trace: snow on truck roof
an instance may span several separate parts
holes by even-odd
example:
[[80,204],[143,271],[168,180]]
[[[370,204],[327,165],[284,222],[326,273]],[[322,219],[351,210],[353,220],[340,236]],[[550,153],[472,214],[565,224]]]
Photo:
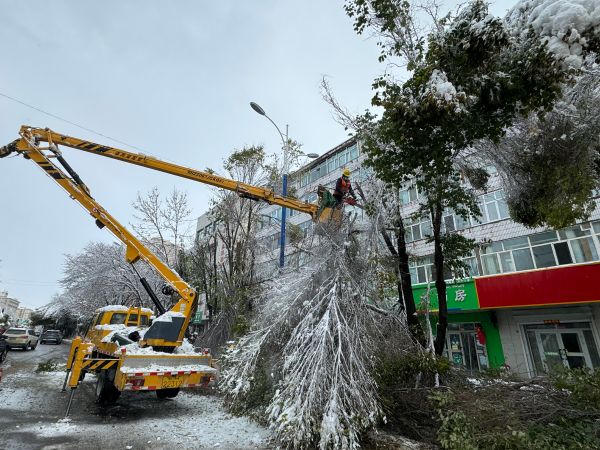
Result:
[[[122,305],[110,305],[103,307],[96,310],[97,313],[104,312],[125,312],[129,311],[130,307],[129,307]],[[153,314],[153,311],[150,309],[142,307],[143,308],[139,308],[144,314],[145,313]],[[133,309],[138,309],[138,308],[132,307],[130,308]]]
[[172,318],[175,317],[184,317],[186,316],[182,313],[174,311],[168,311],[166,312],[155,319],[153,320],[156,322],[172,322]]

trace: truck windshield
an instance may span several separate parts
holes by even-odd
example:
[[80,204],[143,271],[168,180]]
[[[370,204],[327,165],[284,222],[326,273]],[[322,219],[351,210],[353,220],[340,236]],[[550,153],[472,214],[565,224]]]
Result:
[[127,315],[126,313],[114,313],[111,318],[110,323],[111,324],[124,324],[126,319]]

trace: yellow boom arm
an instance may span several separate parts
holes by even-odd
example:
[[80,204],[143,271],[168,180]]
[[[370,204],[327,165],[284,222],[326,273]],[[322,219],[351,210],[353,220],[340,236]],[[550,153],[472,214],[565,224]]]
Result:
[[236,192],[243,197],[263,201],[309,214],[315,221],[319,209],[318,205],[278,195],[272,190],[243,183],[205,172],[163,161],[143,154],[135,153],[57,133],[47,128],[35,128],[24,125],[20,129],[21,140],[25,137],[39,141],[62,145],[94,154],[111,158],[189,179],[224,189]]
[[[176,322],[182,326],[173,332],[172,328],[168,338],[160,337],[161,333],[150,333],[155,324],[154,322],[146,334],[153,336],[141,342],[143,344],[162,347],[173,347],[180,346],[191,317],[192,312],[197,300],[197,292],[167,266],[132,234],[91,197],[89,190],[60,154],[54,142],[54,136],[63,136],[48,132],[41,138],[29,128],[25,127],[21,129],[21,138],[4,147],[0,148],[0,157],[6,156],[13,152],[18,153],[34,162],[61,186],[70,196],[84,207],[96,220],[96,224],[100,227],[107,227],[126,247],[126,260],[132,264],[141,259],[154,268],[167,284],[179,294],[180,298],[176,304],[171,308],[170,322]],[[51,159],[57,159],[67,171],[71,177],[64,173]],[[38,144],[42,141],[48,142],[49,147],[42,147]],[[73,140],[84,145],[85,141]],[[204,309],[206,305],[199,305]],[[156,322],[157,328],[160,322]]]

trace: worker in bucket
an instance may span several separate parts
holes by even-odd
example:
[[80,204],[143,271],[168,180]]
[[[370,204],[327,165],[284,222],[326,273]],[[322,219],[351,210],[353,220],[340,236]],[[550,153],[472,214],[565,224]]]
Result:
[[352,205],[356,204],[356,197],[351,184],[350,179],[350,171],[348,168],[344,168],[341,177],[337,180],[334,191],[333,195],[336,201],[336,207],[340,207],[346,198],[346,203]]

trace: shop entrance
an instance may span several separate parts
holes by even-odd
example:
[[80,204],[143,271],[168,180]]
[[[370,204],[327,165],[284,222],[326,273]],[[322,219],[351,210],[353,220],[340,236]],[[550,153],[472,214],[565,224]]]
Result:
[[447,340],[447,358],[457,366],[461,366],[469,371],[480,371],[488,368],[488,361],[485,346],[480,340],[477,335],[477,328],[481,324],[467,323],[448,323]]
[[524,325],[531,358],[535,367],[536,376],[562,369],[591,368],[600,367],[600,361],[596,344],[593,335],[590,322],[574,322],[570,323],[537,324]]

